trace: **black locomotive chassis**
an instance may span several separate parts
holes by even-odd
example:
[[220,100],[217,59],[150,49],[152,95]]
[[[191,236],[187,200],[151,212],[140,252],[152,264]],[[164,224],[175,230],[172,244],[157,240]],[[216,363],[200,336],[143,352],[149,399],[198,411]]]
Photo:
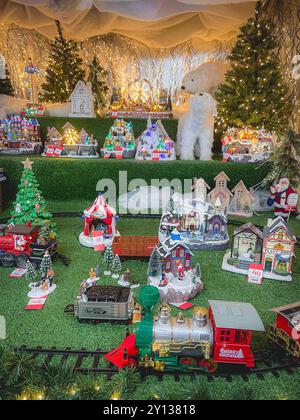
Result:
[[[155,376],[160,380],[167,376],[172,376],[178,381],[182,375],[188,375],[194,378],[198,376],[204,376],[210,382],[217,378],[222,378],[229,382],[236,378],[242,378],[246,383],[250,376],[255,376],[262,381],[268,373],[278,378],[282,372],[292,376],[294,371],[300,369],[300,361],[290,356],[286,353],[274,347],[267,350],[255,352],[256,368],[249,369],[233,367],[229,365],[222,369],[215,372],[192,370],[160,371],[156,371],[150,368],[149,369],[141,368],[138,369],[142,378],[149,376]],[[42,347],[30,348],[24,346],[17,349],[17,351],[28,356],[33,360],[39,361],[41,369],[48,369],[53,362],[61,366],[69,366],[74,373],[105,375],[109,378],[121,371],[103,358],[107,352],[100,349],[93,351],[84,349],[78,350],[73,350],[69,348],[62,350],[54,348],[50,349],[43,349]]]

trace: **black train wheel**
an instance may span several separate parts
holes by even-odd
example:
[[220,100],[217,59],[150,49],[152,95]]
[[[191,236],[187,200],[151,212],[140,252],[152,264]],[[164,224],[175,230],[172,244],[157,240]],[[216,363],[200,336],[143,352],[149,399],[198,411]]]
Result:
[[3,257],[1,259],[2,265],[5,267],[11,267],[15,266],[15,258],[13,254],[9,253],[5,253]]
[[23,254],[22,254],[16,257],[16,265],[18,268],[25,269],[28,261],[29,261],[29,257],[27,255]]

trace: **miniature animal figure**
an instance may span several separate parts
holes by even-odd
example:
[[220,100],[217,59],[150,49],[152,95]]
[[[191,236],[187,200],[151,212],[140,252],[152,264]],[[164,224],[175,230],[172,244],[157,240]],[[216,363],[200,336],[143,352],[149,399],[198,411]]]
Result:
[[182,160],[195,160],[195,154],[202,160],[212,160],[212,148],[214,140],[214,118],[217,112],[217,107],[216,102],[212,95],[206,92],[200,92],[192,97],[189,102],[189,110],[179,121],[177,140],[177,153]]

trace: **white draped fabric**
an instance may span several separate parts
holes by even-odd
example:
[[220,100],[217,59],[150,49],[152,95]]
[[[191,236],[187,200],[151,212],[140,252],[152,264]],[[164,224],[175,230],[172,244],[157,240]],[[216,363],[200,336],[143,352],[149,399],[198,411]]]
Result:
[[47,37],[52,38],[56,35],[55,19],[60,20],[67,37],[83,40],[92,36],[103,35],[111,32],[121,34],[139,41],[150,47],[172,47],[191,39],[194,44],[202,48],[217,42],[226,42],[235,38],[239,28],[254,11],[255,0],[105,0],[4,0],[0,0],[0,24],[8,24],[13,23],[26,28],[33,28]]

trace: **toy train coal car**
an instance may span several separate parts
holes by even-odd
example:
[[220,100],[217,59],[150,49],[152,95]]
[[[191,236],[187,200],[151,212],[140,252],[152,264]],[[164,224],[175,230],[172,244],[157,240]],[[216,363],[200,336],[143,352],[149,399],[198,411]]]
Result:
[[141,290],[140,302],[144,308],[145,314],[141,322],[137,324],[136,333],[129,335],[119,347],[106,355],[106,359],[119,368],[133,365],[146,369],[178,371],[201,370],[205,368],[212,372],[219,365],[238,365],[248,368],[253,368],[255,364],[254,356],[251,347],[253,331],[260,332],[265,331],[263,324],[257,312],[253,306],[247,303],[216,301],[209,301],[210,307],[209,312],[204,308],[195,308],[193,318],[184,317],[181,313],[178,317],[172,317],[168,305],[162,304],[158,319],[152,317],[152,310],[159,300],[159,293],[157,287],[147,286]]
[[132,318],[134,306],[133,295],[130,288],[115,286],[93,286],[88,288],[84,294],[79,299],[74,306],[74,316],[81,322],[105,322],[130,323]]
[[8,228],[4,225],[0,226],[0,264],[6,267],[11,267],[16,266],[19,268],[25,268],[28,261],[31,261],[34,266],[39,266],[46,252],[48,252],[53,260],[57,252],[57,241],[52,240],[43,245],[38,243],[38,239],[40,230],[40,226],[33,226],[29,225],[17,225],[11,228]]

